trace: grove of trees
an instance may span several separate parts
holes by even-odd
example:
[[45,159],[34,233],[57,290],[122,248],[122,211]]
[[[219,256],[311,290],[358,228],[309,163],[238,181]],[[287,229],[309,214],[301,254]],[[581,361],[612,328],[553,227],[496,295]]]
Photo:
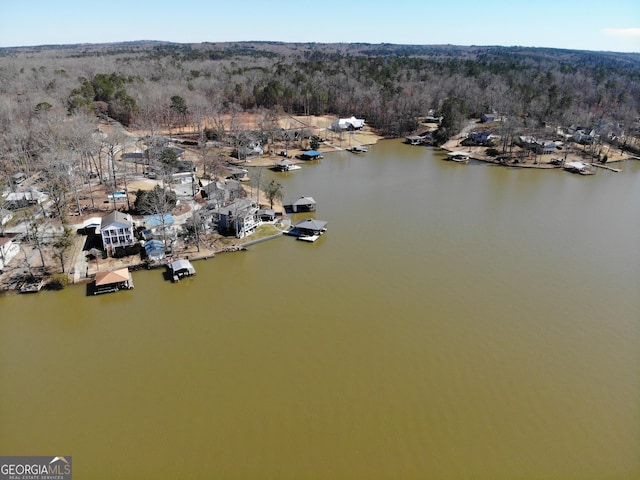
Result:
[[[534,129],[546,125],[571,125],[592,126],[604,121],[623,126],[629,135],[640,112],[640,54],[509,47],[473,47],[349,44],[293,44],[262,42],[181,44],[150,42],[117,44],[8,48],[0,49],[0,171],[6,178],[16,172],[30,173],[48,171],[55,180],[48,193],[59,200],[60,214],[78,186],[91,174],[107,179],[109,158],[113,166],[114,144],[96,130],[98,119],[111,120],[152,137],[159,132],[194,124],[200,133],[200,144],[233,134],[237,147],[244,140],[236,116],[241,111],[263,112],[263,134],[274,136],[278,114],[358,116],[386,136],[402,136],[416,129],[418,117],[432,111],[444,118],[436,140],[443,141],[459,132],[464,119],[492,111],[517,119],[525,127]],[[216,156],[201,148],[203,162],[214,170]]]
[[[261,140],[281,138],[287,149],[297,133],[280,130],[278,119],[284,115],[328,115],[365,117],[368,125],[387,136],[401,136],[416,130],[420,117],[428,114],[442,119],[434,138],[438,144],[458,134],[468,119],[493,111],[511,120],[500,124],[501,143],[492,153],[504,153],[518,131],[572,125],[590,128],[603,125],[614,125],[620,147],[637,151],[637,128],[640,111],[640,54],[509,47],[477,47],[347,44],[288,44],[272,42],[177,44],[154,42],[136,42],[119,44],[0,48],[0,181],[3,191],[17,189],[10,177],[19,172],[50,199],[49,213],[26,211],[26,236],[38,252],[41,265],[45,267],[44,250],[50,249],[63,274],[68,269],[67,258],[72,244],[67,215],[81,212],[81,195],[95,207],[93,188],[100,182],[114,191],[127,186],[128,171],[155,163],[164,179],[178,168],[177,155],[164,147],[166,132],[175,133],[189,125],[196,130],[192,142],[200,162],[201,172],[215,179],[220,175],[226,158],[218,144],[241,151],[256,137],[240,123],[240,112],[259,113]],[[135,207],[139,212],[159,215],[162,219],[175,208],[176,200],[164,187],[148,192],[138,192]],[[148,157],[143,164],[121,162],[116,158],[125,146],[133,146],[143,136]],[[263,187],[269,204],[283,197],[282,186],[274,181]],[[193,237],[197,239],[200,220],[193,218]],[[63,228],[51,224],[50,216],[59,217]],[[311,138],[311,147],[316,148],[320,140]],[[33,265],[24,257],[30,272]]]
[[[4,130],[2,150],[18,157],[37,154],[43,147],[42,129],[46,130],[51,116],[84,113],[111,117],[126,126],[152,130],[191,123],[200,125],[204,117],[215,118],[223,113],[260,109],[295,114],[357,115],[387,136],[401,136],[415,128],[416,118],[431,109],[449,114],[444,116],[478,116],[491,110],[528,119],[532,123],[585,125],[604,119],[628,125],[637,117],[640,106],[640,54],[505,47],[407,46],[400,45],[243,43],[213,44],[143,43],[0,49],[0,122]],[[229,130],[232,126],[219,124],[212,129]]]

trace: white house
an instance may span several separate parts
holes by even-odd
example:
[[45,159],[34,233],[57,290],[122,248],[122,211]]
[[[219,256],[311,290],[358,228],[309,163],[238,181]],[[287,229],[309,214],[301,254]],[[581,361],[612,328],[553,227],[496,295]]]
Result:
[[336,121],[331,124],[331,129],[335,131],[348,130],[358,130],[363,128],[365,124],[365,119],[358,119],[353,116],[350,118],[342,118]]
[[118,211],[114,211],[102,218],[100,229],[104,247],[108,255],[113,255],[114,250],[119,247],[125,247],[135,244],[135,239],[133,229],[133,222],[130,215]]
[[19,252],[19,245],[13,241],[13,237],[8,236],[0,237],[0,270],[5,268],[5,267]]

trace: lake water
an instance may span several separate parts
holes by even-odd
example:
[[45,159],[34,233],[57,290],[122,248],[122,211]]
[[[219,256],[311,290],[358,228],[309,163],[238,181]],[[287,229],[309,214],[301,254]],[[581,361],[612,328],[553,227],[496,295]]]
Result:
[[288,197],[313,196],[319,204],[314,218],[328,221],[328,233],[314,244],[283,237],[249,247],[246,252],[224,254],[195,264],[198,274],[175,285],[164,281],[160,270],[134,272],[135,290],[87,298],[84,288],[0,297],[0,455],[72,455],[76,479],[150,478],[405,479],[637,479],[640,469],[640,162],[621,163],[622,174],[601,170],[594,176],[446,162],[439,151],[385,140],[361,156],[338,151],[295,172],[262,175],[282,182]]

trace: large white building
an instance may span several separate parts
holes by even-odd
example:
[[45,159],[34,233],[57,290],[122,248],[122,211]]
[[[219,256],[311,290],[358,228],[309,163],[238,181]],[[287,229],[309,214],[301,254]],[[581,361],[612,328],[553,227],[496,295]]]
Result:
[[102,218],[100,229],[104,247],[108,255],[112,255],[116,247],[125,247],[135,244],[135,239],[133,229],[133,222],[130,215],[118,211],[114,211]]
[[357,118],[353,116],[350,118],[342,118],[336,121],[331,124],[331,129],[335,131],[346,130],[358,130],[363,128],[365,124],[365,120]]

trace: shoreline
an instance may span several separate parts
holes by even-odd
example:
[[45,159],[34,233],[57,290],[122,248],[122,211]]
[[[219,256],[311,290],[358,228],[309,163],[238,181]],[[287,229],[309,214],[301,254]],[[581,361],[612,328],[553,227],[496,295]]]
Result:
[[[247,246],[280,237],[284,232],[276,227],[278,232],[243,242],[226,243],[214,238],[202,242],[199,250],[194,246],[190,245],[175,252],[161,261],[149,263],[146,259],[129,257],[117,258],[109,257],[98,260],[87,260],[87,253],[83,248],[86,242],[86,236],[77,234],[68,260],[66,273],[50,273],[60,268],[52,258],[48,258],[47,268],[33,266],[34,275],[46,281],[57,275],[66,275],[69,285],[86,284],[93,281],[97,272],[127,267],[130,271],[165,268],[173,259],[182,258],[192,261],[208,260],[219,254],[246,250]],[[461,151],[469,154],[469,158],[476,161],[503,167],[547,170],[562,169],[563,165],[550,162],[561,155],[555,154],[522,156],[521,160],[505,162],[486,155],[487,146],[464,146],[460,144],[466,137],[464,132],[440,146],[431,146],[444,152]],[[345,151],[354,145],[369,146],[390,138],[381,136],[368,127],[355,131],[334,132],[328,129],[329,119],[322,117],[309,119],[305,117],[305,126],[313,131],[327,137],[316,150],[324,154],[337,151]],[[275,154],[280,145],[268,145],[270,150],[261,156],[229,163],[237,166],[250,167],[272,167],[279,161],[285,158],[298,165],[311,161],[295,157],[305,150],[300,148],[287,150],[287,157]],[[23,261],[13,260],[0,274],[0,293],[16,292],[20,294],[19,286],[29,273],[24,271]],[[605,163],[585,159],[587,154],[583,145],[566,156],[566,161],[580,161],[596,167],[615,172],[622,171],[608,164],[629,160],[640,160],[637,156],[607,151],[610,156]],[[35,247],[23,254],[36,259]],[[82,223],[68,225],[75,230],[81,228]],[[247,187],[249,196],[253,196],[253,188]],[[469,122],[467,129],[473,128],[476,124]],[[189,214],[196,205],[190,205]],[[295,121],[302,123],[302,121],[291,117]],[[517,149],[516,154],[523,150]]]

